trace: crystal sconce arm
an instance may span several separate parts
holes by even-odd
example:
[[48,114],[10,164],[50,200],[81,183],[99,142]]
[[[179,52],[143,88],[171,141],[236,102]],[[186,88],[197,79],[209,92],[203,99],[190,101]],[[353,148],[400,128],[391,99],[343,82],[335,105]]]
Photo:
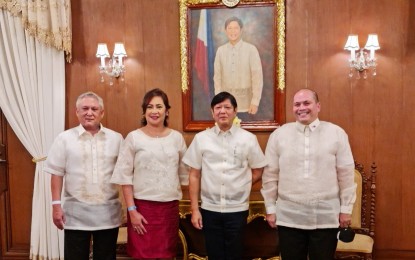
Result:
[[350,55],[349,64],[350,68],[349,77],[353,77],[355,71],[357,71],[357,79],[360,79],[360,73],[363,73],[363,78],[366,79],[367,77],[367,71],[371,70],[374,77],[377,73],[376,68],[377,64],[375,56],[375,51],[380,49],[378,38],[377,34],[369,34],[367,42],[364,48],[360,49],[357,35],[349,35],[346,43],[344,49],[350,51]]
[[[109,76],[110,80],[109,84],[113,86],[113,78],[118,78],[120,77],[123,82],[124,80],[125,67],[123,63],[123,57],[127,57],[127,55],[123,43],[115,43],[114,52],[112,57],[110,57],[107,46],[107,44],[103,43],[99,43],[98,45],[96,57],[101,59],[101,63],[99,67],[99,71],[101,76],[101,82],[104,82],[104,75]],[[107,64],[105,62],[105,58],[110,58]]]

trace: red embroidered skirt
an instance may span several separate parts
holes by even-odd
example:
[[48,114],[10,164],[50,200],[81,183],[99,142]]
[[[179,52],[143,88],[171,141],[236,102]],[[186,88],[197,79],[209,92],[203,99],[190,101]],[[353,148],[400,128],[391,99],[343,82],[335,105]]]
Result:
[[134,200],[134,201],[138,211],[147,220],[148,224],[144,224],[147,231],[143,236],[133,230],[129,216],[127,213],[127,230],[128,234],[127,247],[127,252],[131,257],[138,258],[171,258],[176,256],[178,239],[179,219],[179,201],[163,202],[140,200]]

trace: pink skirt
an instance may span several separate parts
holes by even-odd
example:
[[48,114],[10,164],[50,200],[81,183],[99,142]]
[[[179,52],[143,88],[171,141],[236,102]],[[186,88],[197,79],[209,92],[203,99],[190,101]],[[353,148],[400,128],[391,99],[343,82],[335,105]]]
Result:
[[148,224],[144,224],[147,231],[143,236],[133,230],[129,216],[127,213],[127,231],[128,235],[127,240],[127,253],[134,258],[171,258],[176,256],[178,239],[179,219],[179,201],[164,202],[160,202],[134,199],[134,201],[138,211],[147,220]]

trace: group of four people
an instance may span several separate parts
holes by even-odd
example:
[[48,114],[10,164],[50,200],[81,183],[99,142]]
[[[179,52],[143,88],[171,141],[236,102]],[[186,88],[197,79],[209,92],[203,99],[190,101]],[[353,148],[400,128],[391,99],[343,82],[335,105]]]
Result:
[[355,198],[354,163],[347,135],[340,127],[318,119],[320,104],[316,93],[308,89],[299,90],[294,96],[293,111],[297,122],[284,124],[271,134],[264,155],[255,135],[233,124],[238,108],[235,97],[227,92],[220,92],[211,100],[211,111],[216,126],[196,134],[188,149],[181,133],[168,127],[170,105],[166,94],[161,89],[153,89],[145,94],[142,104],[142,127],[129,133],[124,141],[120,134],[106,128],[101,123],[104,113],[103,99],[91,91],[79,96],[76,102],[76,112],[80,125],[65,131],[56,138],[48,155],[45,171],[51,174],[53,222],[60,229],[64,229],[65,239],[64,246],[65,260],[89,258],[91,236],[93,241],[93,257],[100,260],[116,258],[116,243],[121,217],[121,206],[118,196],[118,183],[121,187],[127,208],[128,254],[136,259],[174,259],[177,249],[179,221],[179,201],[182,197],[181,185],[189,185],[192,215],[191,220],[194,227],[203,230],[208,257],[213,260],[230,259],[242,259],[242,232],[247,220],[251,186],[262,179],[262,189],[269,226],[278,228],[281,255],[283,260],[332,259],[337,245],[337,229],[350,225],[352,208]]

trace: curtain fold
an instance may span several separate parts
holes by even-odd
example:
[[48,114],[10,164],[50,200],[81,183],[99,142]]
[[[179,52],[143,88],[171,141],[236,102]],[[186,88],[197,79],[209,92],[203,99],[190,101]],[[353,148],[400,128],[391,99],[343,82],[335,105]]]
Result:
[[72,40],[71,11],[70,0],[0,0],[0,8],[9,11],[13,16],[17,16],[21,18],[24,27],[29,34],[48,46],[52,46],[59,50],[63,50],[67,55],[68,63],[71,59]]
[[31,259],[63,259],[63,233],[54,226],[52,219],[51,204],[50,175],[43,172],[44,159],[56,135],[64,130],[65,108],[65,57],[64,52],[38,41],[24,28],[22,19],[1,8],[0,13],[0,107],[13,130],[28,152],[33,156],[36,167],[34,175],[34,187],[32,207],[31,242],[30,255]]

